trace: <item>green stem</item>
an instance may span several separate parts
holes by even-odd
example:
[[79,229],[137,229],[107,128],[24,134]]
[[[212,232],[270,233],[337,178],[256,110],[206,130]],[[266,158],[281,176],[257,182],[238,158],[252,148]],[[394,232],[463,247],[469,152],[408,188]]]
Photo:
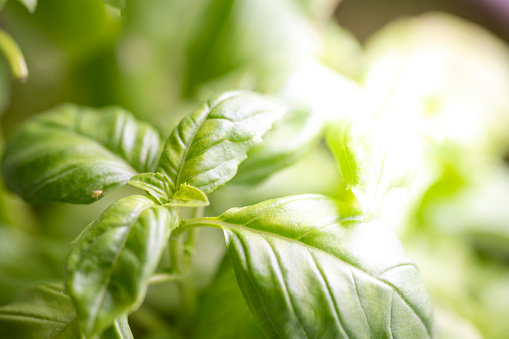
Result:
[[[198,235],[199,228],[193,228],[188,231],[187,237],[184,243],[184,260],[183,264],[184,264],[186,270],[189,270],[192,266],[192,262],[195,250],[196,242]],[[202,217],[204,210],[204,206],[195,208],[193,219],[200,218]]]
[[[180,228],[179,226],[172,234],[169,245],[170,249],[171,267],[174,273],[181,278],[176,281],[180,294],[181,300],[181,311],[183,322],[182,324],[184,331],[189,332],[192,324],[192,320],[194,316],[196,307],[196,293],[192,285],[191,274],[190,275],[192,260],[197,234],[196,229],[192,228],[187,228],[183,231],[190,231],[184,243],[180,235],[184,232],[178,232]],[[203,213],[203,208],[199,207],[194,210],[194,217],[199,218]]]
[[11,72],[15,78],[24,83],[28,77],[28,70],[25,59],[21,50],[19,46],[13,38],[4,30],[0,29],[0,50],[4,55],[9,65]]

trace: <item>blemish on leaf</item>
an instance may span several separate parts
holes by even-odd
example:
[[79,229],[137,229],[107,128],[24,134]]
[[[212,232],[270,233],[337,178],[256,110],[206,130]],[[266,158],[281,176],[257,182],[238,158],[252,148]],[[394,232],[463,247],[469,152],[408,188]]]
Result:
[[92,198],[98,198],[102,195],[103,191],[101,190],[95,190],[97,191],[93,191],[91,195]]

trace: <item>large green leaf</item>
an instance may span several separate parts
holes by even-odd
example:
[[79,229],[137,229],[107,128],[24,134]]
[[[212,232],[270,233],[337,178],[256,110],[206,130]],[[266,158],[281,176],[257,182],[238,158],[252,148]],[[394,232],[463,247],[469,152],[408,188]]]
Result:
[[160,160],[158,171],[167,175],[178,190],[183,183],[193,186],[208,194],[234,177],[241,162],[247,157],[246,153],[252,147],[261,142],[261,138],[281,114],[279,106],[267,99],[254,93],[246,92],[227,92],[212,99],[190,115],[182,120],[169,137]]
[[92,203],[111,190],[124,183],[139,172],[150,172],[155,169],[159,155],[160,143],[158,133],[147,124],[136,121],[130,114],[119,108],[109,108],[98,110],[70,105],[64,105],[55,108],[28,121],[19,128],[10,139],[7,145],[2,165],[2,172],[8,187],[30,202],[35,203],[54,201],[77,203]]
[[12,303],[4,306],[0,306],[0,338],[4,339],[21,338],[28,339],[51,338],[80,338],[80,331],[78,321],[76,321],[76,312],[69,297],[63,293],[61,288],[53,285],[40,285],[26,291]]
[[[201,295],[195,326],[195,338],[206,339],[240,338],[247,339],[263,339],[265,337],[249,310],[236,281],[235,274],[229,258],[225,255],[212,282],[205,292]],[[224,319],[228,319],[227,323]]]
[[427,338],[432,336],[432,311],[429,297],[415,264],[407,258],[400,243],[391,230],[376,220],[366,224],[358,211],[338,201],[319,195],[302,195],[268,201],[244,208],[229,210],[218,218],[204,219],[197,222],[218,224],[224,229],[228,252],[233,264],[239,284],[251,310],[268,337],[306,338]]
[[377,201],[393,188],[409,186],[422,165],[422,150],[419,137],[415,132],[400,125],[395,126],[384,121],[370,120],[364,120],[354,121],[346,119],[341,119],[329,125],[327,133],[327,142],[339,163],[342,176],[347,188],[351,189],[361,204],[365,213],[369,212],[376,207]]
[[269,131],[264,137],[263,143],[256,146],[248,153],[248,158],[239,167],[238,172],[233,181],[235,184],[246,185],[258,184],[265,180],[278,171],[294,163],[304,155],[317,144],[320,139],[323,125],[322,120],[316,119],[308,110],[296,110],[290,112]]
[[115,318],[139,307],[146,293],[147,281],[156,268],[171,231],[178,223],[177,213],[172,209],[156,205],[149,198],[141,196],[130,196],[113,204],[77,238],[68,258],[65,281],[68,294],[72,297],[79,315],[83,331],[87,334],[99,333],[112,323]]

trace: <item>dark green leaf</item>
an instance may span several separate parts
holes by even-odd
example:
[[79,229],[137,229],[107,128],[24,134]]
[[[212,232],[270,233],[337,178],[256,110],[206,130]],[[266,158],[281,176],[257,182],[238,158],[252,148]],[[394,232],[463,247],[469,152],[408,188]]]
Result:
[[128,181],[132,176],[140,172],[152,172],[156,167],[160,146],[158,133],[147,124],[136,121],[130,114],[119,108],[109,108],[98,110],[70,105],[63,105],[40,115],[22,125],[14,134],[7,145],[2,166],[2,172],[8,187],[30,202],[35,203],[54,201],[77,203],[91,203],[103,196],[109,191]]
[[21,338],[26,339],[55,338],[67,339],[68,338],[80,338],[81,335],[78,322],[76,318],[76,313],[69,296],[65,295],[61,289],[55,285],[40,285],[26,291],[22,295],[9,305],[0,306],[0,338],[5,339]]
[[206,339],[240,338],[247,339],[263,339],[265,337],[248,308],[241,291],[237,284],[234,271],[229,258],[225,256],[212,283],[204,293],[199,304],[197,319],[195,325],[195,338]]
[[135,176],[128,181],[128,184],[141,189],[145,190],[148,194],[154,198],[161,204],[165,204],[169,202],[171,198],[171,192],[174,192],[175,190],[174,186],[166,175],[159,173],[144,173]]
[[227,92],[211,100],[187,117],[182,120],[169,137],[160,160],[158,171],[167,175],[174,184],[177,191],[183,183],[199,188],[206,193],[210,193],[218,187],[224,184],[235,176],[239,164],[247,157],[246,153],[252,147],[261,142],[261,138],[281,114],[279,106],[259,95],[248,92]]
[[268,337],[305,338],[427,338],[432,337],[432,310],[428,294],[414,263],[407,258],[400,243],[391,230],[376,220],[365,224],[360,212],[338,201],[319,195],[303,195],[272,200],[240,209],[232,209],[217,218],[203,219],[221,226],[224,230],[228,250],[239,284],[251,310]]
[[297,110],[288,113],[282,120],[275,124],[273,128],[264,137],[262,143],[254,147],[248,154],[248,158],[239,167],[238,172],[233,182],[240,185],[254,185],[262,182],[276,172],[292,164],[308,152],[320,140],[323,123],[319,120],[314,118],[310,111],[303,110]]
[[146,293],[147,281],[156,269],[170,233],[178,224],[177,214],[173,209],[155,205],[149,198],[141,196],[130,196],[113,204],[77,238],[68,258],[65,281],[67,292],[72,298],[76,306],[84,333],[88,335],[100,332],[113,323],[114,319],[139,307]]

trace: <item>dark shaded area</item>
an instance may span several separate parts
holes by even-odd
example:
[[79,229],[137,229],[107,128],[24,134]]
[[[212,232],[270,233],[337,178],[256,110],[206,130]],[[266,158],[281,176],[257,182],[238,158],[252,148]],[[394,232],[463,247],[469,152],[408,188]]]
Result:
[[336,11],[336,15],[341,25],[352,31],[361,41],[365,41],[370,35],[392,20],[399,17],[417,15],[432,11],[440,11],[456,15],[476,23],[486,28],[504,40],[509,41],[509,20],[506,15],[508,11],[504,11],[498,6],[504,6],[495,1],[477,0],[383,0],[343,0],[340,4]]

